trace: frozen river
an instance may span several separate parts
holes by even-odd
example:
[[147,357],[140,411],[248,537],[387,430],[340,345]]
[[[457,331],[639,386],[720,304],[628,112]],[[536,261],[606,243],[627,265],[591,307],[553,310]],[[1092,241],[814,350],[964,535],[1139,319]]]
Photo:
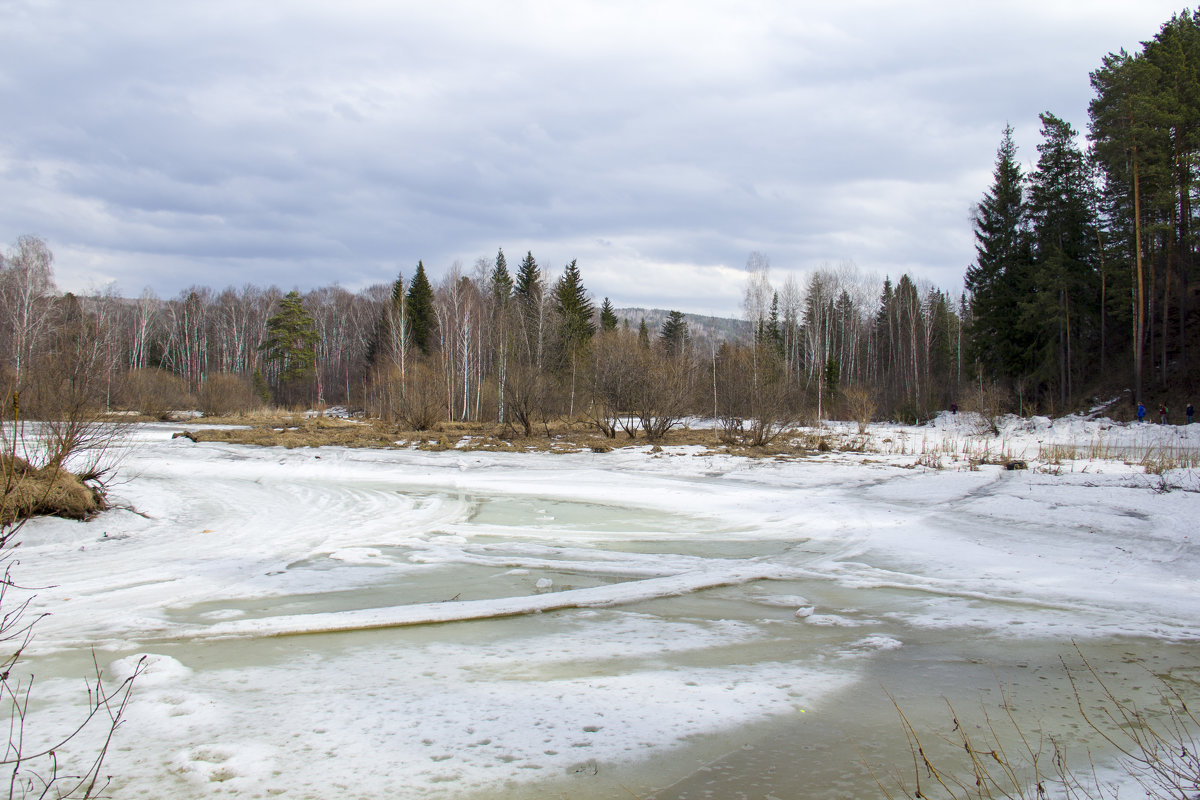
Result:
[[66,725],[76,710],[92,653],[117,677],[142,653],[150,656],[108,763],[115,797],[461,798],[465,797],[858,798],[877,792],[860,758],[901,767],[910,759],[889,692],[917,722],[942,726],[949,698],[963,717],[1007,703],[1029,729],[1070,736],[1082,734],[1060,658],[1077,661],[1072,641],[1132,700],[1153,689],[1141,665],[1194,693],[1200,674],[1200,554],[1194,536],[1200,493],[1156,490],[1150,477],[1115,461],[1080,464],[1060,473],[916,466],[916,456],[749,460],[688,449],[555,455],[401,451],[261,449],[170,440],[171,427],[146,426],[112,494],[125,507],[86,524],[41,519],[23,530],[18,576],[46,611],[28,662],[39,675],[39,726]]

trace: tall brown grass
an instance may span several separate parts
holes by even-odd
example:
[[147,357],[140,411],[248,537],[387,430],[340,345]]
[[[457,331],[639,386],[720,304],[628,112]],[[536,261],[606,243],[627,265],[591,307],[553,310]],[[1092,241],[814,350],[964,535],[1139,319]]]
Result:
[[[908,766],[867,764],[884,798],[947,798],[951,800],[1036,800],[1055,797],[1067,800],[1105,800],[1116,796],[1093,758],[1102,757],[1108,769],[1137,786],[1139,796],[1167,800],[1190,800],[1200,792],[1200,722],[1181,690],[1147,670],[1147,680],[1156,687],[1150,707],[1142,707],[1116,691],[1081,653],[1082,667],[1064,667],[1075,695],[1075,724],[1086,741],[1074,744],[1038,732],[1034,723],[1018,719],[1005,692],[997,715],[983,709],[977,717],[965,717],[947,701],[950,730],[941,732],[920,731],[893,697],[893,703],[912,758]],[[1084,696],[1098,694],[1099,700],[1085,702]]]

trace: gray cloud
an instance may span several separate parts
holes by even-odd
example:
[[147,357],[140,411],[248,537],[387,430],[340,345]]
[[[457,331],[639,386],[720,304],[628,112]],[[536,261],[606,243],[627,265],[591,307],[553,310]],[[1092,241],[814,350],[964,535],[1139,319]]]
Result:
[[514,260],[530,248],[551,275],[575,257],[591,290],[616,302],[735,313],[740,299],[740,270],[750,249],[768,253],[777,273],[850,260],[872,274],[911,273],[956,292],[973,253],[966,211],[986,188],[1002,127],[1014,123],[1023,159],[1034,159],[1039,111],[1050,109],[1084,128],[1089,72],[1106,52],[1149,38],[1176,8],[1163,2],[888,3],[863,1],[816,7],[784,2],[704,3],[304,3],[31,2],[0,2],[0,100],[7,111],[0,133],[0,242],[28,232],[44,236],[56,251],[60,284],[77,289],[114,280],[128,294],[148,285],[167,295],[192,284],[363,285],[390,280],[422,258],[436,276],[457,259],[467,265],[503,246]]

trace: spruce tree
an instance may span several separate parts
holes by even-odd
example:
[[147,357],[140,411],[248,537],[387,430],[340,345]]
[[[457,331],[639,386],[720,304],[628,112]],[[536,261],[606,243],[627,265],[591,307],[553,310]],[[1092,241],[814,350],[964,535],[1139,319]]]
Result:
[[600,312],[600,325],[602,331],[611,331],[615,330],[618,324],[618,319],[608,297],[604,297]]
[[432,347],[436,325],[436,319],[433,301],[433,291],[423,266],[423,262],[419,261],[416,272],[410,284],[405,301],[408,323],[412,333],[413,342],[422,353],[428,355]]
[[533,305],[540,298],[542,287],[541,271],[530,250],[519,266],[514,286],[514,294],[524,305]]
[[678,311],[673,310],[668,313],[667,318],[664,322],[660,331],[659,340],[667,353],[674,357],[681,357],[686,351],[690,340],[687,322],[682,313]]
[[1029,271],[1030,255],[1022,172],[1017,160],[1012,126],[1008,125],[997,153],[992,189],[979,202],[974,218],[977,257],[966,273],[967,288],[971,296],[972,328],[970,335],[974,355],[982,367],[995,377],[1021,374],[1026,347],[1019,330],[1020,305],[1031,289]]
[[256,368],[253,373],[251,383],[251,391],[254,398],[259,401],[259,405],[267,405],[270,401],[270,391],[260,369]]
[[1034,291],[1024,303],[1024,328],[1037,342],[1031,365],[1041,382],[1058,385],[1060,402],[1064,404],[1072,393],[1073,362],[1080,334],[1093,328],[1096,314],[1097,274],[1097,245],[1089,169],[1083,154],[1075,141],[1076,133],[1069,123],[1049,113],[1041,114],[1043,142],[1038,145],[1039,159],[1035,170],[1031,175],[1028,207],[1031,226],[1034,265],[1033,274]]
[[536,366],[538,370],[542,369],[544,350],[546,343],[546,326],[547,318],[544,300],[544,287],[540,269],[530,250],[519,266],[514,284],[513,297],[517,303],[517,313],[520,324],[521,339],[524,345],[524,355],[527,362]]
[[781,358],[783,354],[783,338],[779,315],[779,293],[774,291],[769,314],[765,326],[763,341]]
[[588,297],[576,261],[572,260],[564,269],[564,273],[554,285],[554,302],[563,326],[563,336],[568,349],[576,348],[595,334],[595,325],[592,321],[595,311],[592,301]]
[[836,356],[830,355],[826,362],[823,373],[825,393],[826,392],[831,401],[837,396],[840,384],[840,367]]
[[513,294],[513,283],[502,248],[498,248],[494,266],[489,278],[489,288],[492,299],[492,338],[493,356],[496,369],[496,385],[497,419],[503,422],[506,418],[506,398],[508,371],[508,363],[513,343],[512,315],[511,302]]
[[644,317],[640,320],[637,336],[639,345],[647,350],[650,346],[650,341],[648,328]]
[[387,350],[388,343],[392,336],[392,326],[397,320],[401,320],[404,315],[399,313],[402,309],[405,300],[402,273],[399,273],[392,286],[389,304],[383,310],[372,332],[371,338],[367,345],[366,360],[368,366],[373,366],[382,361]]
[[495,265],[490,275],[489,283],[492,294],[497,307],[502,307],[506,305],[513,292],[513,280],[507,268],[506,259],[501,248],[495,260]]

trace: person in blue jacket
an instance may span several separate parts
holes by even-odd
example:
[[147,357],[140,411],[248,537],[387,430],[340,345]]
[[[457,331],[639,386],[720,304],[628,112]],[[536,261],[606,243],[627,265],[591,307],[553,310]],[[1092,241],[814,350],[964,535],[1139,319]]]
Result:
[[1146,411],[1143,403],[1139,402],[1137,406],[1137,412],[1136,410],[1137,419],[1139,423],[1144,422]]

